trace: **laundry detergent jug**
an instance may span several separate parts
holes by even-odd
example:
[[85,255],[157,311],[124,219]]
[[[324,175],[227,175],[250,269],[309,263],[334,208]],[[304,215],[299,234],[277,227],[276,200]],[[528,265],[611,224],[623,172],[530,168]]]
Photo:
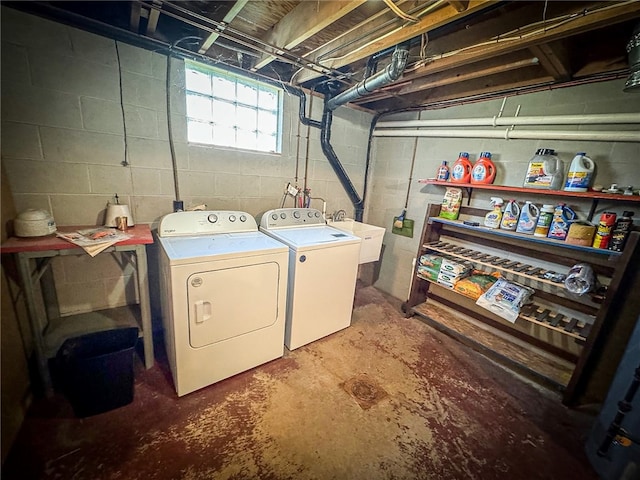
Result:
[[469,183],[470,181],[472,166],[469,160],[469,154],[466,152],[461,152],[458,159],[453,163],[451,170],[450,181],[454,183]]
[[491,160],[491,152],[482,152],[478,160],[473,167],[470,182],[473,184],[492,184],[496,175],[496,170],[495,166]]
[[559,190],[562,186],[564,179],[564,164],[556,155],[554,149],[538,149],[530,161],[528,167],[527,173],[524,180],[523,186],[529,188]]
[[573,159],[569,167],[564,188],[565,191],[586,192],[591,184],[595,167],[594,163],[590,158],[586,156],[585,152],[578,152]]
[[555,207],[553,216],[547,237],[559,240],[565,240],[567,236],[571,222],[576,219],[577,215],[574,211],[563,203],[560,203]]

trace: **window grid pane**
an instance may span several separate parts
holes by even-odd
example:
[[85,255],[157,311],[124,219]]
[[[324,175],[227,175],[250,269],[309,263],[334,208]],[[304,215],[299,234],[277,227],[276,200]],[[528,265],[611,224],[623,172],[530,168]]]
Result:
[[279,153],[281,141],[281,91],[274,87],[217,69],[186,61],[186,93],[188,132],[188,141],[230,147]]

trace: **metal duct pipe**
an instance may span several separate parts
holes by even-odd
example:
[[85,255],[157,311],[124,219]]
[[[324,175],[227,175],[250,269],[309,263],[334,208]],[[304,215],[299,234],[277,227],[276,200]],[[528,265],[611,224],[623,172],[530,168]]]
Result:
[[334,110],[338,107],[374,91],[400,78],[405,68],[409,53],[407,45],[402,45],[397,47],[393,53],[391,63],[382,71],[370,77],[365,79],[356,85],[332,98],[324,104],[330,110]]
[[[408,43],[396,47],[393,53],[391,63],[382,71],[364,80],[358,84],[330,99],[325,99],[322,121],[321,134],[321,144],[322,150],[350,199],[355,209],[354,215],[355,221],[363,221],[364,200],[360,197],[339,160],[330,142],[332,119],[332,111],[338,107],[392,82],[398,79],[405,69],[409,51]],[[365,189],[368,170],[368,165],[365,171]]]
[[290,85],[279,85],[287,92],[291,94],[296,95],[299,99],[299,118],[301,123],[306,126],[311,126],[317,128],[321,128],[322,126],[321,122],[312,119],[306,116],[306,94],[301,89],[289,86]]
[[322,121],[321,138],[320,136],[322,150],[329,162],[350,199],[354,207],[355,211],[354,217],[356,221],[363,221],[363,201],[359,195],[337,156],[330,142],[332,119],[332,112],[327,106],[326,101],[323,113]]
[[578,131],[574,132],[564,131],[529,130],[513,130],[509,128],[504,130],[476,130],[472,129],[450,130],[443,129],[431,130],[377,130],[372,134],[377,137],[428,137],[451,138],[480,138],[503,139],[507,140],[514,139],[564,140],[597,141],[640,142],[640,132],[634,131]]
[[379,122],[376,128],[398,128],[439,127],[466,126],[500,126],[523,125],[579,125],[596,124],[600,125],[619,124],[636,124],[640,123],[640,113],[623,113],[621,114],[596,114],[574,115],[539,116],[498,117],[486,118],[449,119],[431,120],[415,120]]

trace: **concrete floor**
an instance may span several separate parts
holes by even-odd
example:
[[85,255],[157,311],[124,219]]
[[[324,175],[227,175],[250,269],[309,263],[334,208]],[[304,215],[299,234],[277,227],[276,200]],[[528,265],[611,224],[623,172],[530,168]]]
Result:
[[166,360],[159,349],[156,367],[145,371],[136,359],[135,399],[132,404],[82,420],[75,418],[68,402],[61,396],[35,402],[4,467],[4,479],[266,479],[540,479],[597,479],[583,452],[584,438],[594,419],[590,415],[566,409],[555,394],[527,382],[418,320],[403,318],[398,303],[371,287],[358,288],[352,327],[287,354],[283,358],[178,399],[174,391]]

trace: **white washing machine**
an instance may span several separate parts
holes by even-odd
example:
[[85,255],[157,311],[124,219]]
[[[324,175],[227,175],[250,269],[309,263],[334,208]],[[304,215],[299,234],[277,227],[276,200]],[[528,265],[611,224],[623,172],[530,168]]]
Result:
[[292,350],[350,326],[357,277],[361,239],[349,233],[327,226],[320,212],[314,209],[299,208],[284,208],[267,211],[261,216],[260,230],[289,246],[289,278],[287,300],[287,317],[285,331],[285,345]]
[[158,229],[162,314],[166,350],[177,394],[181,396],[282,356],[284,352],[284,333],[286,313],[286,289],[288,273],[288,247],[259,231],[255,218],[245,212],[229,211],[194,211],[168,214],[161,219]]

